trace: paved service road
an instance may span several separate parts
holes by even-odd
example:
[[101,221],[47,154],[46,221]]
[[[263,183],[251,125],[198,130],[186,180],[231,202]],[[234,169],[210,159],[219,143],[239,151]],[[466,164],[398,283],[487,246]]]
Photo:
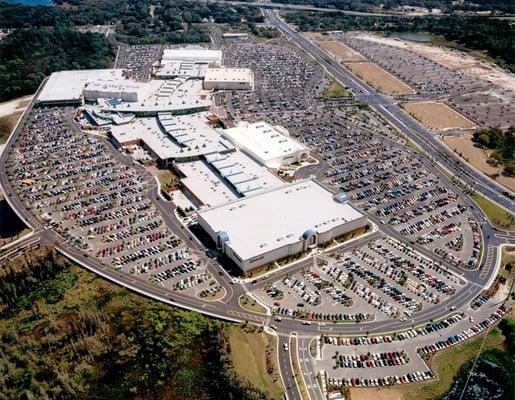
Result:
[[[290,347],[290,339],[289,335],[286,334],[282,335],[278,335],[278,345],[277,354],[281,376],[285,390],[285,395],[288,400],[303,400],[301,396],[300,391],[296,382],[291,358],[292,352],[297,350]],[[286,351],[284,346],[288,346]]]

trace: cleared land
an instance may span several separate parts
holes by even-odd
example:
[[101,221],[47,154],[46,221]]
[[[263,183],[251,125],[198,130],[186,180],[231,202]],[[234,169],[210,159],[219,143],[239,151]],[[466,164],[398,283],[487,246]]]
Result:
[[503,169],[502,166],[495,167],[487,163],[489,152],[476,147],[475,147],[470,134],[459,136],[444,136],[442,139],[447,146],[471,165],[486,175],[494,179],[499,183],[515,193],[515,178],[511,177],[506,177],[501,175]]
[[238,375],[248,381],[255,387],[268,394],[271,399],[283,399],[283,393],[282,384],[278,374],[278,370],[275,359],[276,343],[275,338],[257,330],[257,328],[246,328],[246,331],[240,327],[235,325],[228,328],[228,336],[231,349],[231,357],[235,371],[237,371]]
[[431,60],[451,69],[458,70],[467,75],[476,77],[483,80],[489,80],[504,88],[515,90],[515,76],[499,67],[464,52],[441,47],[418,43],[391,37],[383,37],[369,33],[360,33],[358,37],[368,40],[410,50],[417,54],[425,56]]
[[511,213],[489,200],[479,194],[475,193],[470,196],[479,206],[483,211],[494,226],[504,230],[515,231],[515,214]]
[[429,129],[437,131],[452,129],[472,129],[476,127],[474,123],[461,115],[448,106],[443,103],[430,101],[424,102],[413,102],[400,104],[405,110]]
[[391,95],[411,94],[415,94],[416,91],[375,64],[370,62],[364,62],[362,63],[347,63],[344,65],[356,75],[384,94]]
[[362,55],[348,47],[348,46],[338,41],[315,41],[318,45],[336,57],[343,62],[354,62],[367,61]]
[[9,101],[8,102],[0,103],[0,144],[5,143],[7,140],[11,132],[24,110],[28,105],[32,96],[25,96],[20,98]]

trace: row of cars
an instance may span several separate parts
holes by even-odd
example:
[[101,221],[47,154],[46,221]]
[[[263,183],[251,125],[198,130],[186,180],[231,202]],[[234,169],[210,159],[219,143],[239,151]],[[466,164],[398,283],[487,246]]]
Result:
[[427,380],[434,378],[434,374],[429,370],[425,371],[417,371],[401,375],[392,375],[376,378],[364,378],[360,377],[354,378],[344,378],[340,379],[334,378],[328,378],[327,382],[331,390],[344,386],[353,387],[365,387],[386,386],[390,386],[394,384],[399,384],[415,382]]
[[404,350],[401,351],[361,354],[360,355],[350,354],[351,355],[343,354],[339,354],[335,355],[335,368],[374,368],[403,365],[409,362],[409,358]]
[[500,307],[485,320],[458,334],[448,336],[446,339],[437,341],[433,344],[424,346],[418,349],[419,354],[423,355],[433,353],[468,339],[482,332],[490,327],[502,318],[503,318],[506,313],[506,307],[504,303],[499,306]]
[[334,322],[343,321],[355,321],[374,320],[374,314],[364,313],[357,313],[353,314],[347,313],[331,313],[313,312],[308,310],[298,309],[293,310],[286,307],[274,306],[272,309],[272,314],[286,316],[303,319],[317,321],[330,321]]
[[424,327],[410,329],[410,330],[398,333],[394,336],[390,335],[372,336],[339,337],[337,336],[323,336],[323,343],[338,346],[350,346],[369,345],[385,343],[391,343],[396,340],[401,341],[419,336],[424,336],[430,333],[433,333],[457,323],[463,319],[463,314],[456,314],[441,320],[429,323]]

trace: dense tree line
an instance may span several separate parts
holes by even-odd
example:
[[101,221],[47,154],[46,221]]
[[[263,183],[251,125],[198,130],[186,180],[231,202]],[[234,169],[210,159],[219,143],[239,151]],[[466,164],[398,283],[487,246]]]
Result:
[[330,15],[318,13],[294,13],[287,16],[288,22],[297,24],[302,31],[357,30],[383,31],[387,33],[398,32],[426,32],[437,35],[443,35],[446,39],[454,41],[472,50],[484,50],[501,65],[515,72],[515,27],[508,20],[479,17],[470,17],[452,16],[436,17],[430,16],[413,18],[390,16],[392,17],[378,17],[338,15]]
[[50,252],[9,262],[4,266],[0,280],[1,303],[0,308],[0,390],[2,398],[67,399],[231,399],[254,400],[264,399],[265,395],[244,383],[233,373],[223,333],[224,324],[196,313],[179,310],[129,292],[72,265],[60,255]]
[[75,69],[109,68],[114,60],[114,48],[101,34],[87,33],[81,33],[69,27],[58,25],[54,27],[18,29],[11,33],[0,42],[0,102],[16,97],[34,92],[45,77],[55,71]]
[[472,141],[481,147],[494,150],[490,157],[496,162],[499,162],[504,165],[504,169],[503,173],[508,176],[515,176],[515,127],[512,126],[505,131],[498,128],[490,128],[477,131],[473,134]]
[[515,359],[515,319],[505,318],[500,322],[499,326],[502,332],[505,337],[505,342],[507,346],[507,349],[511,356]]
[[[36,288],[40,286],[39,282],[48,282],[53,280],[64,270],[70,267],[70,263],[65,258],[61,257],[54,251],[45,250],[28,258],[22,257],[9,262],[4,265],[0,272],[0,317],[6,317],[27,308],[34,298],[38,296]],[[52,293],[49,297],[50,301],[55,302],[61,300],[61,291],[48,287],[46,294]]]
[[360,11],[368,12],[382,10],[391,10],[397,7],[402,6],[421,7],[429,9],[439,9],[444,12],[465,11],[497,11],[511,13],[515,13],[515,2],[508,0],[466,0],[462,2],[458,2],[453,0],[274,0],[278,3],[291,4],[304,4],[311,5],[323,8],[332,8],[341,10]]
[[0,42],[0,102],[22,95],[33,93],[45,77],[54,71],[70,69],[103,68],[111,66],[114,58],[114,47],[102,35],[76,32],[76,27],[88,25],[112,25],[116,40],[129,44],[143,44],[166,43],[171,44],[209,42],[210,38],[202,23],[211,19],[218,23],[225,23],[235,27],[242,25],[242,18],[248,25],[264,21],[262,16],[257,8],[235,7],[215,3],[205,4],[181,0],[177,1],[171,0],[83,0],[56,0],[54,6],[32,6],[20,4],[13,4],[0,0],[0,29],[9,29],[13,31]]
[[[242,18],[252,22],[262,22],[263,18],[257,8],[240,7],[214,3],[205,3],[182,0],[129,0],[73,0],[67,1],[57,0],[55,6],[49,7],[6,3],[4,0],[0,0],[0,28],[12,28],[48,26],[53,26],[59,23],[77,26],[91,24],[98,25],[109,24],[114,26],[117,33],[137,37],[149,36],[159,41],[163,33],[183,31],[187,32],[193,24],[199,23],[211,18],[217,23],[239,24]],[[150,11],[153,6],[153,18]]]

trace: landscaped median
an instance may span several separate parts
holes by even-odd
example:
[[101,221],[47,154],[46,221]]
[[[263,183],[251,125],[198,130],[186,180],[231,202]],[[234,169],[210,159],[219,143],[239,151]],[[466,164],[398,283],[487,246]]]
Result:
[[310,400],[309,396],[304,379],[303,380],[302,372],[300,368],[298,355],[297,352],[297,337],[293,335],[289,337],[289,344],[291,361],[295,380],[298,386],[300,395],[303,400]]
[[511,231],[515,231],[515,215],[507,210],[501,207],[495,203],[482,196],[477,193],[470,194],[470,196],[482,210],[492,224],[494,226],[503,230]]

